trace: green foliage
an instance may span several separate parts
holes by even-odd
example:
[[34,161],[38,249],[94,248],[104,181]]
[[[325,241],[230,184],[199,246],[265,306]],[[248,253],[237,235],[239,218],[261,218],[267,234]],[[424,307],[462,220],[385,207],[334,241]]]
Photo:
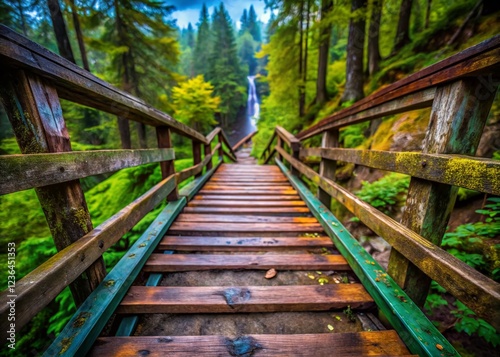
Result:
[[406,175],[395,173],[391,173],[372,183],[364,182],[362,184],[363,186],[361,190],[356,193],[357,196],[374,207],[389,215],[393,215],[395,212],[398,206],[405,202],[410,180],[410,177]]
[[340,131],[339,138],[339,142],[342,144],[344,148],[353,148],[357,147],[366,141],[365,132],[368,128],[370,124],[369,122],[365,122],[357,124],[348,126],[349,127],[344,128]]
[[204,82],[202,74],[198,76],[183,83],[173,89],[172,97],[176,111],[176,117],[178,120],[200,132],[207,132],[213,126],[217,124],[215,120],[214,115],[218,108],[221,98],[213,96],[213,87],[210,83]]

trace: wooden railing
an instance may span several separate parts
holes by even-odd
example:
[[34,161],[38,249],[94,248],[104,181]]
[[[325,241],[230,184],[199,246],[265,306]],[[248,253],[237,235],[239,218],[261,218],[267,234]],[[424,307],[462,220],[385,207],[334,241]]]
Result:
[[233,146],[232,148],[234,152],[238,151],[243,145],[249,142],[255,134],[259,131],[255,130],[244,137]]
[[[497,76],[500,71],[500,35],[420,71],[377,92],[294,136],[278,126],[260,158],[267,163],[276,152],[278,162],[284,160],[290,164],[293,172],[308,178],[318,185],[318,199],[330,210],[331,197],[340,202],[368,227],[392,245],[392,249],[388,270],[389,274],[418,306],[423,307],[432,279],[498,330],[500,330],[500,285],[464,263],[439,247],[455,202],[458,187],[463,187],[493,195],[500,196],[500,161],[474,157],[499,83]],[[425,107],[432,108],[422,152],[393,152],[339,148],[339,129],[345,126]],[[383,170],[403,173],[412,176],[402,221],[396,222],[335,182],[336,160]],[[322,146],[318,148],[301,147],[303,140],[322,134]],[[311,156],[322,157],[318,173],[303,163]]]
[[[1,79],[0,94],[22,154],[0,156],[0,195],[31,188],[35,189],[59,252],[15,284],[17,332],[69,285],[78,307],[107,276],[102,254],[163,200],[173,202],[179,199],[178,184],[191,177],[200,177],[205,167],[207,172],[213,172],[213,158],[218,155],[220,164],[224,155],[236,162],[236,156],[223,130],[217,128],[205,136],[131,95],[112,86],[73,64],[19,35],[4,26],[0,26],[0,51]],[[158,149],[130,150],[105,150],[86,152],[72,152],[70,140],[60,104],[59,97],[65,99],[155,127],[158,141]],[[163,180],[99,226],[93,228],[79,179],[81,178],[154,162],[160,162]],[[176,173],[174,166],[175,153],[172,144],[172,131],[192,140],[194,166]],[[4,304],[0,307],[2,332],[9,330],[8,305]],[[7,290],[0,293],[3,302],[11,292]],[[211,147],[217,137],[219,143]],[[204,157],[202,161],[202,144]]]

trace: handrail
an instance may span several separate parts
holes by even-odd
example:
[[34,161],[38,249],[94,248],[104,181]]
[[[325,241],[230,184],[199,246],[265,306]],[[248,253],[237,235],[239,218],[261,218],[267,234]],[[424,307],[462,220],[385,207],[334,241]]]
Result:
[[242,146],[246,143],[256,134],[257,134],[258,130],[255,130],[247,135],[235,144],[232,148],[233,152],[236,152]]
[[[297,139],[303,140],[312,137],[330,129],[356,123],[362,121],[375,119],[382,116],[400,113],[405,111],[427,107],[431,105],[434,95],[433,88],[463,78],[471,77],[498,72],[500,68],[500,34],[492,38],[426,68],[392,84],[355,103],[350,107],[325,118],[316,124],[297,134]],[[487,92],[491,91],[494,84],[491,77],[483,77],[482,89],[478,87],[478,91]],[[372,109],[371,113],[367,112]]]
[[274,140],[277,136],[277,132],[275,131],[273,131],[273,133],[270,138],[267,144],[260,157],[261,160],[265,158],[266,158],[266,152],[267,154],[267,158],[265,161],[265,163],[267,163],[272,155],[271,152],[272,151],[274,147],[273,148],[272,144]]

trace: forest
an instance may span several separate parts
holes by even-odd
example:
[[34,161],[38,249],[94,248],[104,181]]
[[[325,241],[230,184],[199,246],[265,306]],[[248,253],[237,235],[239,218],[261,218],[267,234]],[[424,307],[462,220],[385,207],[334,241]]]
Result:
[[[248,76],[255,77],[260,108],[252,155],[259,158],[277,124],[295,134],[385,86],[500,33],[500,7],[496,0],[266,0],[241,8],[240,18],[231,18],[228,9],[238,1],[200,2],[196,10],[200,15],[184,27],[178,25],[175,11],[181,2],[162,0],[5,0],[0,3],[0,23],[83,68],[100,78],[137,97],[206,135],[217,125],[237,135],[239,125],[247,120]],[[452,254],[500,283],[500,199],[460,188],[454,212],[442,246]],[[8,241],[17,243],[17,280],[57,252],[34,189],[0,196],[0,257],[6,263]],[[109,114],[62,100],[63,111],[74,151],[157,147],[156,135],[153,128]],[[426,303],[426,313],[463,356],[480,356],[494,353],[500,344],[500,333],[434,282]],[[152,164],[81,179],[93,225],[97,226],[161,180],[160,166]],[[340,143],[343,148],[419,151],[428,124],[429,110],[424,109],[346,127],[340,133]],[[404,175],[358,168],[353,164],[338,166],[335,178],[365,201],[397,220],[401,217],[410,178]],[[67,288],[20,332],[16,351],[0,348],[0,355],[39,355],[62,329],[75,311],[71,291]],[[336,202],[331,209],[376,257],[387,261],[386,248],[379,248],[379,238]],[[497,94],[477,155],[500,160],[500,100]],[[151,212],[103,256],[107,270],[112,268],[163,208],[163,204]],[[20,153],[6,113],[0,104],[0,155]],[[191,166],[191,143],[175,134],[176,171]],[[7,285],[7,270],[0,270],[3,291]],[[266,21],[257,14],[257,4],[265,10]],[[319,146],[319,138],[313,138],[308,145]],[[317,188],[313,182],[307,182],[313,191]]]

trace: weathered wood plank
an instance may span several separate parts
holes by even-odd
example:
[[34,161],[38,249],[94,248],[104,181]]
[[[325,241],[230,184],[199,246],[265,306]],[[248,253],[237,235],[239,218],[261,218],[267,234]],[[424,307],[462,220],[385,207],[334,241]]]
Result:
[[305,203],[302,201],[249,201],[237,200],[239,201],[231,200],[199,200],[195,201],[188,202],[188,207],[204,206],[219,207],[237,208],[238,207],[251,207],[255,208],[266,207],[304,207]]
[[208,182],[206,186],[204,186],[203,190],[211,190],[232,191],[236,190],[243,191],[262,191],[264,190],[269,193],[273,195],[275,191],[289,191],[293,189],[289,184],[283,185],[266,185],[264,184],[255,186],[251,186],[241,187],[241,185],[234,186],[230,185],[219,184],[211,182]]
[[[319,172],[320,176],[333,180],[335,179],[336,161],[331,160],[323,158],[320,163]],[[328,130],[323,133],[322,142],[321,144],[322,148],[333,147],[339,147],[339,130]],[[331,208],[331,196],[327,193],[319,186],[317,192],[318,198],[326,207]]]
[[[111,246],[115,243],[150,211],[165,199],[175,186],[175,177],[171,176],[158,184],[103,223],[72,244],[56,254],[16,283],[16,304],[19,308],[16,312],[16,327],[20,329],[35,315],[54,299],[67,285],[78,277]],[[5,318],[0,320],[0,326],[4,331],[8,330],[8,320]],[[8,305],[0,305],[0,316],[6,316],[8,309]],[[0,295],[1,300],[7,301],[8,291],[3,291]]]
[[147,149],[143,150],[106,150],[79,152],[73,152],[42,154],[14,155],[0,155],[0,171],[4,174],[0,175],[0,194],[5,194],[27,189],[65,182],[85,177],[119,170],[125,168],[156,162],[175,159],[174,149]]
[[[475,79],[469,79],[456,82],[438,89],[431,114],[429,125],[423,145],[423,153],[454,153],[470,155],[474,155],[479,144],[482,132],[495,96],[493,93],[486,98],[482,97],[477,89],[481,83]],[[401,223],[439,247],[447,227],[449,218],[453,209],[458,189],[457,187],[427,181],[417,178],[411,178],[405,209]],[[423,307],[431,284],[431,279],[412,264],[394,248],[390,256],[388,272],[407,293],[417,305]],[[474,167],[469,169],[465,172],[458,174],[463,177],[469,171],[474,171]],[[500,176],[497,176],[496,181],[500,181]]]
[[[357,102],[352,106],[330,116],[324,119],[315,125],[307,129],[296,135],[297,138],[301,140],[312,137],[322,132],[331,128],[338,127],[336,122],[388,102],[399,99],[404,103],[404,97],[416,92],[432,88],[438,85],[464,78],[480,74],[497,73],[500,61],[500,34],[494,37],[424,69],[384,88],[367,97]],[[349,120],[344,120],[343,125],[351,124]],[[367,120],[374,117],[365,117],[364,120]],[[483,87],[478,88],[484,90],[490,90]]]
[[344,270],[342,271],[350,270],[349,266],[343,257],[339,255],[312,255],[308,254],[278,255],[243,255],[223,255],[201,254],[187,254],[189,255],[176,254],[167,256],[160,254],[152,254],[150,258],[144,267],[144,271],[151,272],[193,271],[221,269],[226,270],[234,269],[257,270],[265,270],[273,268],[280,270]]
[[207,143],[211,143],[214,139],[219,133],[222,129],[219,127],[216,128],[206,136],[206,141]]
[[[70,139],[63,116],[57,92],[53,86],[45,83],[37,76],[20,71],[13,71],[5,75],[0,90],[3,104],[12,126],[16,139],[23,154],[67,152],[71,150]],[[45,216],[57,250],[61,251],[75,242],[93,229],[92,223],[83,192],[78,179],[35,189],[39,201]],[[99,284],[106,274],[103,258],[97,257],[88,267],[85,273],[86,277],[76,277],[70,287],[75,302],[78,307]],[[32,313],[30,304],[24,305],[28,315]],[[6,317],[2,323],[7,323]]]
[[236,215],[233,216],[229,215],[201,214],[190,214],[184,213],[179,215],[176,222],[221,222],[244,223],[255,223],[259,222],[264,223],[318,223],[317,219],[313,217],[276,217],[270,216],[248,215],[244,216]]
[[300,216],[309,214],[309,211],[307,207],[260,207],[256,208],[252,207],[210,207],[196,206],[194,207],[186,207],[184,210],[185,213],[198,213],[221,214],[248,214],[271,215],[296,215]]
[[497,160],[478,158],[462,155],[432,154],[416,152],[395,152],[349,149],[332,148],[328,149],[315,148],[301,149],[301,157],[318,156],[332,160],[337,160],[349,162],[373,168],[402,173],[423,179],[466,188],[495,195],[500,195],[500,162]]
[[264,357],[290,356],[301,357],[311,357],[312,350],[315,357],[331,357],[333,352],[336,357],[395,356],[410,357],[408,350],[395,331],[378,331],[372,332],[322,334],[262,335],[247,335],[234,339],[222,336],[189,336],[155,337],[135,336],[131,338],[102,337],[98,339],[89,357],[114,356],[135,357],[142,351],[148,351],[150,357],[161,357],[167,355],[174,355],[178,357],[191,357],[197,355],[207,357],[227,357],[234,356],[234,346],[241,345],[249,346],[249,351],[255,349],[255,356]]
[[43,356],[83,356],[88,352],[127,291],[135,280],[145,262],[186,202],[185,197],[179,200],[168,204],[121,260],[117,264],[106,278],[76,312],[63,330],[45,352]]
[[360,219],[363,223],[377,234],[382,237],[428,276],[437,282],[449,292],[465,304],[478,315],[498,329],[500,328],[500,284],[493,281],[442,249],[438,247],[405,226],[395,221],[359,198],[344,188],[332,181],[321,177],[311,169],[282,150],[282,153],[290,163],[306,176],[321,187],[333,197],[343,204],[348,210]]
[[[291,174],[284,164],[277,162],[277,163],[306,202],[315,216],[322,224],[337,248],[350,264],[354,272],[374,299],[377,305],[388,319],[391,324],[400,334],[411,351],[421,356],[438,356],[442,354],[453,356],[459,356],[451,345],[406,294],[383,269],[349,232],[342,224],[308,189],[299,179]],[[438,350],[437,345],[442,346],[442,350]]]
[[275,130],[277,134],[292,150],[292,151],[296,151],[299,150],[300,146],[300,141],[294,136],[282,127],[281,126],[277,126],[276,125]]
[[[156,133],[158,145],[159,148],[173,148],[172,141],[172,135],[171,131],[168,127],[164,126],[156,127]],[[175,167],[174,160],[167,160],[160,163],[160,167],[162,174],[162,179],[165,179],[175,174]],[[174,189],[169,193],[167,197],[167,201],[173,201],[178,200],[179,197],[178,186],[176,182]]]
[[300,200],[300,197],[297,195],[271,195],[273,194],[256,196],[254,195],[211,195],[206,194],[204,195],[198,195],[194,197],[193,201],[204,200],[250,200],[279,201]]
[[49,80],[56,87],[60,97],[91,107],[132,120],[155,126],[167,126],[176,132],[186,137],[206,143],[205,137],[196,131],[172,118],[168,115],[152,107],[141,100],[125,92],[114,87],[83,69],[9,29],[5,25],[0,25],[0,58],[5,66],[20,68],[37,74]]
[[296,191],[289,189],[280,189],[271,191],[267,190],[258,189],[258,188],[248,190],[244,189],[239,189],[236,187],[233,189],[223,190],[216,188],[204,188],[200,192],[200,194],[214,195],[218,195],[222,196],[227,195],[251,195],[255,197],[263,195],[267,195],[270,193],[277,195],[297,195]]
[[[194,163],[195,167],[197,165],[202,161],[201,143],[198,142],[193,140],[192,143],[193,165]],[[195,177],[196,178],[201,176],[202,170],[194,175]],[[212,152],[210,152],[208,156],[210,156],[210,159],[210,160],[207,160],[205,165],[202,166],[204,166],[210,162],[210,161],[212,157],[210,154]],[[205,159],[207,159],[207,154],[206,156],[205,154]]]
[[303,232],[321,232],[323,227],[318,223],[293,223],[261,222],[248,223],[210,222],[195,222],[177,221],[171,226],[170,233],[175,234],[173,232],[196,232],[257,232],[294,232],[298,233]]
[[298,286],[237,286],[225,287],[213,286],[191,287],[154,287],[132,286],[123,299],[117,310],[118,313],[228,313],[311,311],[325,311],[345,308],[349,305],[354,309],[366,309],[373,306],[373,300],[361,284],[328,284],[321,286],[310,285]]
[[[189,251],[251,251],[274,250],[292,250],[311,249],[325,247],[334,247],[329,237],[317,236],[319,237],[206,237],[184,236],[165,236],[157,249],[164,250]],[[282,219],[288,217],[278,217]]]

